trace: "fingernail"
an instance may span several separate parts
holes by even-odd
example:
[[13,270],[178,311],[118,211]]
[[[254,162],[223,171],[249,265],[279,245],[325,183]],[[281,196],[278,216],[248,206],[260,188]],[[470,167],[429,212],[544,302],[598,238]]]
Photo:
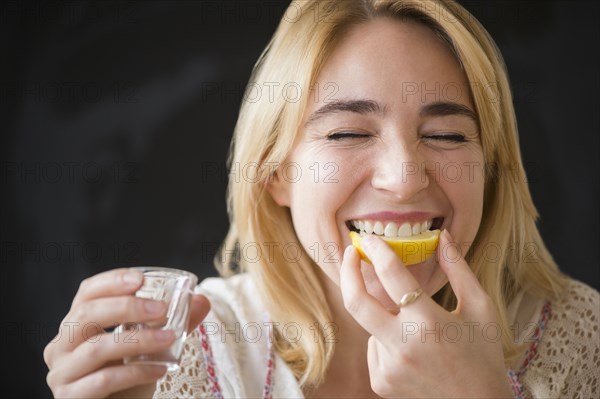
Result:
[[164,366],[160,365],[144,365],[145,369],[152,375],[158,377],[159,377],[165,374],[167,370],[168,369]]
[[376,237],[375,239],[375,237],[371,235],[366,235],[368,236],[363,237],[361,241],[361,247],[368,252],[375,244]]
[[148,300],[150,301],[146,301],[144,305],[147,312],[157,314],[161,312],[163,310],[164,306],[162,302],[152,301]]
[[140,284],[144,276],[140,273],[135,271],[129,271],[123,275],[123,280],[126,285],[136,285]]
[[448,230],[446,229],[444,229],[442,233],[446,242],[451,242],[452,240],[452,238]]
[[169,341],[173,336],[174,332],[171,330],[155,330],[154,332],[154,336],[157,341],[166,342],[164,341]]
[[345,258],[350,254],[353,249],[353,246],[351,245],[349,245],[345,248],[343,256]]

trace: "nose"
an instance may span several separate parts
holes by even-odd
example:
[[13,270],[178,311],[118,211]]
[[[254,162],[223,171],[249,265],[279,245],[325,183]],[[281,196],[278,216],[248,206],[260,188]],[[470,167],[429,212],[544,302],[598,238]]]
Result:
[[385,191],[396,197],[398,200],[405,201],[409,200],[429,186],[429,177],[426,168],[425,160],[419,154],[417,148],[411,148],[407,145],[397,145],[387,147],[386,151],[382,152],[377,161],[372,175],[371,184],[373,188]]

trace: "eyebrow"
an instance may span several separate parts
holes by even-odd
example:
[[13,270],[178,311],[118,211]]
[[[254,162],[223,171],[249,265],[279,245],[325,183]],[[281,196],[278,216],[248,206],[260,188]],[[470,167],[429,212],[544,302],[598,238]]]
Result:
[[463,115],[468,117],[477,123],[477,116],[475,112],[465,105],[453,102],[433,102],[422,107],[419,113],[420,117],[433,116],[440,116],[459,115]]
[[381,114],[385,112],[385,107],[373,100],[357,99],[359,100],[336,100],[328,103],[321,107],[311,114],[306,123],[307,126],[326,115],[339,112],[351,112],[360,114],[377,113]]
[[[382,114],[386,112],[386,106],[382,105],[374,100],[362,99],[356,100],[336,100],[328,103],[313,112],[308,119],[305,125],[308,125],[329,114],[340,112],[351,112],[360,114],[377,113]],[[461,115],[468,117],[477,123],[478,122],[476,113],[465,105],[453,102],[445,102],[439,101],[424,105],[419,112],[419,117],[438,116]]]

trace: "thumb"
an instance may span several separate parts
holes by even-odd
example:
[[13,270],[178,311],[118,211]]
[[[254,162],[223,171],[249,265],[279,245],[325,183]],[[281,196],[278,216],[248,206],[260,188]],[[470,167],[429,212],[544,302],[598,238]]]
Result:
[[192,298],[190,308],[190,318],[187,329],[188,333],[190,332],[198,326],[206,316],[210,310],[211,307],[210,302],[206,296],[202,295],[198,295],[194,294]]

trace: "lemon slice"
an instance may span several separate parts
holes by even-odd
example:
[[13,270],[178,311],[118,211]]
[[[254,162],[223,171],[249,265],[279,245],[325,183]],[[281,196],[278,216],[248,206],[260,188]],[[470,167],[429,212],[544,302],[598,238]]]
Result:
[[[426,231],[422,233],[408,237],[391,238],[381,237],[394,251],[406,266],[423,262],[436,252],[439,240],[440,230],[435,230],[431,231]],[[371,264],[371,262],[364,253],[361,246],[361,241],[363,237],[357,232],[351,231],[350,236],[353,245],[358,251],[362,259]]]

